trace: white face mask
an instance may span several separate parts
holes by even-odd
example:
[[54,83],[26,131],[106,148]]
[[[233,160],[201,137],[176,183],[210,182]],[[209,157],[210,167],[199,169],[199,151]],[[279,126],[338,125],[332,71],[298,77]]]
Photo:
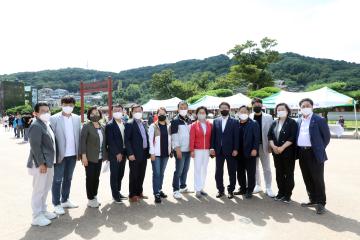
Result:
[[187,115],[188,111],[189,110],[179,110],[179,114],[184,117]]
[[206,114],[198,114],[197,116],[198,120],[205,120],[206,118]]
[[287,111],[277,111],[277,116],[278,118],[282,118],[287,116]]
[[133,117],[138,120],[142,119],[142,112],[137,112],[133,114]]
[[241,121],[242,120],[244,121],[248,119],[248,114],[238,114],[238,115]]
[[304,116],[308,116],[309,115],[313,112],[312,108],[303,108],[302,107],[301,112]]
[[43,121],[45,123],[46,123],[50,120],[51,114],[49,113],[43,113],[45,114],[41,114],[39,117],[39,119]]
[[63,105],[62,110],[65,114],[71,114],[72,113],[74,108],[70,106],[64,106]]
[[122,118],[123,115],[122,112],[114,112],[113,115],[114,118],[118,120]]

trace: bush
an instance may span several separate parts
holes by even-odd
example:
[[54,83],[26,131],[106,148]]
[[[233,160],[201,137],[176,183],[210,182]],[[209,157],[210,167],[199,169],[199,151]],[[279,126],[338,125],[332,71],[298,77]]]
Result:
[[276,87],[265,87],[258,90],[248,92],[248,97],[253,98],[257,97],[260,98],[265,98],[270,96],[281,91],[281,89]]
[[17,106],[12,108],[7,109],[6,112],[8,114],[12,114],[21,113],[19,114],[32,113],[33,111],[33,107],[32,109],[31,105],[19,105],[21,106]]
[[218,89],[214,90],[211,90],[203,92],[200,93],[189,98],[188,99],[187,101],[191,104],[197,101],[206,95],[212,96],[223,97],[231,96],[233,95],[233,91],[229,89]]

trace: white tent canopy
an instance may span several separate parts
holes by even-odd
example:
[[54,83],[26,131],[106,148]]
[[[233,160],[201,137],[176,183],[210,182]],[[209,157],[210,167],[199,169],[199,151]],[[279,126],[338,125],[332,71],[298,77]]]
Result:
[[163,100],[158,100],[150,99],[147,103],[143,105],[143,111],[146,112],[156,112],[159,107],[165,107],[167,111],[176,111],[177,109],[178,103],[182,100],[174,96],[174,98]]
[[246,106],[250,105],[251,101],[251,99],[244,95],[240,93],[237,94],[232,96],[226,97],[219,97],[209,96],[207,95],[203,97],[194,103],[189,106],[189,110],[194,110],[201,106],[204,106],[210,110],[217,109],[219,108],[219,104],[222,102],[227,102],[230,104],[231,108],[238,108],[243,105],[247,105]]
[[354,106],[354,99],[350,97],[343,94],[337,92],[327,87],[322,88],[314,91],[306,92],[293,92],[281,91],[273,95],[263,99],[263,105],[268,108],[273,109],[279,103],[284,102],[288,104],[291,109],[299,109],[299,101],[304,98],[311,98],[314,102],[314,108],[326,108],[340,106]]

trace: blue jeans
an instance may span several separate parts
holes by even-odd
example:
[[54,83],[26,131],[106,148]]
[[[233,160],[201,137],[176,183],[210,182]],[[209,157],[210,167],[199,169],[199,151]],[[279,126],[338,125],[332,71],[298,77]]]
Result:
[[159,157],[157,156],[154,161],[151,161],[152,165],[153,173],[153,193],[154,195],[159,194],[163,184],[164,174],[167,165],[168,159],[168,157]]
[[67,201],[69,197],[72,177],[76,163],[76,156],[68,156],[70,157],[65,157],[61,163],[55,164],[54,165],[54,175],[52,187],[52,202],[54,206],[56,206],[60,204],[60,194],[61,196],[61,203],[63,203]]
[[186,188],[187,185],[186,184],[187,174],[189,169],[190,161],[190,152],[182,152],[182,159],[178,159],[175,151],[176,168],[173,178],[173,190],[174,192],[179,190],[181,188]]

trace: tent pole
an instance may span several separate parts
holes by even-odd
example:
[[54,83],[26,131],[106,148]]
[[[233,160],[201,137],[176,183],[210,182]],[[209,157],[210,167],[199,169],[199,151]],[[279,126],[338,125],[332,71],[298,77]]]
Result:
[[358,128],[357,115],[356,106],[357,102],[358,101],[354,100],[354,109],[355,125],[355,132],[354,134],[355,138],[359,138]]

